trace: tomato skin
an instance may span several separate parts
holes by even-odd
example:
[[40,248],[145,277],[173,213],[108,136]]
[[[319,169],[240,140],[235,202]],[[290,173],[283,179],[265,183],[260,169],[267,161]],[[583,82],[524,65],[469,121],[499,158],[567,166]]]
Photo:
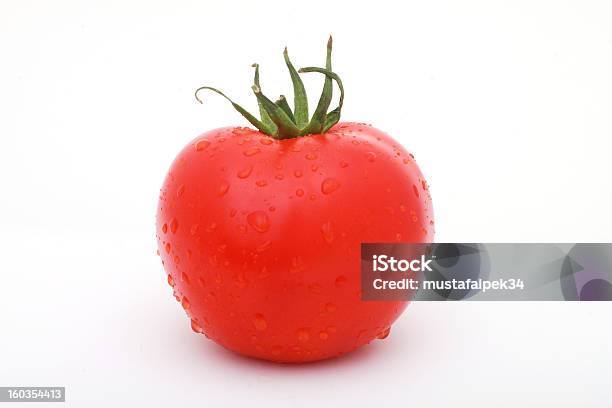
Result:
[[307,362],[338,356],[386,335],[390,326],[407,306],[407,302],[366,302],[360,300],[360,242],[432,242],[434,233],[431,198],[425,181],[412,156],[388,135],[370,126],[356,123],[339,123],[324,135],[313,135],[279,141],[249,128],[221,128],[203,134],[187,145],[173,162],[162,188],[157,215],[157,236],[160,255],[175,294],[192,320],[192,328],[225,347],[243,355],[280,362]]

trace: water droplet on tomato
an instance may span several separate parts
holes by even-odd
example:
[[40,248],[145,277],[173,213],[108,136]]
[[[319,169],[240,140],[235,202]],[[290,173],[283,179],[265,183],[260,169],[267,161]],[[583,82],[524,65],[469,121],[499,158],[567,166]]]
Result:
[[340,167],[343,168],[344,168],[348,167],[348,163],[344,161],[341,161],[340,163]]
[[167,276],[167,281],[169,285],[169,286],[174,287],[175,285],[175,283],[173,278],[170,274],[168,275]]
[[265,145],[269,145],[273,143],[273,141],[269,138],[261,138],[260,141],[261,144]]
[[258,232],[263,233],[269,230],[270,224],[269,217],[265,212],[261,211],[255,211],[248,214],[247,219],[248,224]]
[[217,193],[220,196],[222,196],[226,194],[229,189],[230,186],[229,185],[226,181],[221,181],[221,182],[218,188]]
[[325,222],[321,227],[321,229],[322,235],[324,239],[328,244],[332,243],[334,238],[332,229],[331,224],[331,222]]
[[312,153],[307,153],[305,156],[306,159],[309,160],[315,160],[317,157],[317,155],[311,152]]
[[166,223],[164,223],[162,227],[162,231],[164,234],[167,233],[168,227]]
[[201,334],[203,333],[203,329],[202,328],[195,319],[191,319],[191,329],[196,333]]
[[183,194],[185,190],[185,186],[183,183],[182,186],[181,184],[177,190],[176,194],[177,198],[181,197]]
[[253,316],[253,324],[256,329],[260,331],[262,331],[266,330],[268,325],[266,320],[264,316],[262,314],[258,313]]
[[416,186],[416,185],[413,184],[413,191],[417,198],[421,197],[420,196],[418,189]]
[[329,302],[325,304],[325,309],[326,311],[332,313],[330,312],[335,312],[337,309],[336,305],[330,302]]
[[267,186],[268,182],[265,180],[257,180],[255,184],[260,187],[263,187]]
[[321,331],[319,334],[319,338],[324,341],[325,341],[329,338],[329,334],[325,331]]
[[297,179],[298,178],[302,177],[303,173],[301,172],[303,171],[297,170],[294,171],[294,175]]
[[309,341],[310,336],[309,334],[309,330],[306,328],[301,328],[296,331],[296,336],[299,342],[305,343],[305,342]]
[[177,222],[176,218],[173,218],[170,223],[170,229],[173,234],[178,230],[178,220]]
[[377,157],[376,153],[372,152],[368,152],[367,155],[368,160],[369,162],[373,162],[375,161]]
[[165,245],[165,249],[166,253],[168,253],[169,254],[171,250],[171,245],[170,243],[166,243]]
[[199,228],[199,225],[197,224],[193,224],[190,229],[190,233],[192,236],[196,234]]
[[199,139],[195,144],[196,151],[203,151],[205,150],[209,147],[210,143],[211,142],[205,139]]
[[189,285],[190,283],[190,279],[188,275],[183,271],[181,274],[181,280],[187,284]]
[[389,336],[390,332],[390,327],[389,327],[378,333],[376,337],[379,339],[385,339]]
[[253,169],[253,167],[254,166],[250,165],[237,172],[237,174],[238,178],[245,179],[249,177]]
[[335,281],[335,286],[337,287],[341,287],[345,285],[348,281],[348,280],[345,276],[341,275],[337,277]]
[[259,153],[260,152],[260,148],[256,146],[253,146],[244,151],[244,155],[248,157],[252,156]]
[[185,311],[189,310],[190,307],[190,303],[187,297],[184,296],[181,301],[181,305]]
[[301,189],[297,189],[296,192],[296,196],[301,197],[304,195],[304,191]]
[[322,182],[321,187],[321,189],[322,193],[327,195],[332,193],[337,190],[340,186],[340,183],[336,180],[332,178],[327,178]]

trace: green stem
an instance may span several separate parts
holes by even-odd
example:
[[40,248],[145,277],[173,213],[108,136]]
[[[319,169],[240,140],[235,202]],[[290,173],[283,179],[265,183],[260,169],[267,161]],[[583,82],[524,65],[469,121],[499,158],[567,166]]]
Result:
[[283,55],[290,74],[293,86],[294,96],[294,101],[295,121],[297,126],[301,129],[305,127],[308,123],[308,104],[306,91],[303,83],[298,73],[292,64],[289,57],[287,48],[285,47]]
[[[276,132],[277,128],[264,108],[262,104],[258,100],[258,104],[262,123],[266,126],[272,129]],[[254,85],[261,89],[260,85],[259,76],[259,64],[255,63],[251,66],[255,68],[254,79]]]
[[344,97],[344,90],[342,82],[340,78],[337,74],[326,69],[315,67],[306,67],[301,69],[297,72],[301,73],[316,72],[321,73],[332,79],[336,81],[337,84],[340,91],[340,96],[339,103],[338,107],[328,113],[322,131],[323,134],[327,131],[339,121],[343,105]]
[[[303,130],[303,134],[317,134],[322,132],[326,119],[328,109],[332,99],[333,93],[332,81],[330,77],[326,76],[322,92],[316,109],[308,125]],[[326,67],[327,70],[331,71],[332,36],[330,36],[327,44]]]
[[202,100],[198,97],[198,93],[203,90],[209,90],[214,92],[222,96],[230,102],[234,108],[254,126],[259,130],[264,133],[274,137],[277,133],[276,131],[268,127],[239,105],[233,101],[231,99],[218,89],[206,86],[202,86],[195,91],[195,97],[198,102],[202,104]]
[[275,102],[275,104],[285,111],[285,112],[294,123],[296,122],[294,115],[284,95],[280,95],[279,99]]
[[[294,90],[294,111],[292,111],[286,99],[283,95],[274,103],[261,92],[258,64],[252,64],[255,70],[252,89],[257,99],[261,120],[252,115],[241,106],[236,103],[218,89],[206,86],[198,88],[195,92],[196,99],[201,103],[198,93],[203,90],[209,90],[222,96],[229,101],[237,111],[261,132],[277,139],[286,139],[313,134],[325,133],[339,121],[344,100],[344,90],[342,82],[339,76],[331,70],[332,39],[330,35],[327,45],[326,61],[325,68],[313,67],[307,67],[296,71],[289,58],[286,47],[283,53],[285,62],[289,70]],[[309,121],[308,117],[308,102],[305,88],[299,73],[317,72],[325,75],[324,85],[316,108]],[[339,105],[331,111],[327,112],[332,100],[334,80],[340,91]]]
[[278,129],[277,139],[283,139],[292,138],[299,135],[300,131],[283,109],[267,98],[255,84],[252,88],[258,101],[262,104],[272,120],[276,125]]

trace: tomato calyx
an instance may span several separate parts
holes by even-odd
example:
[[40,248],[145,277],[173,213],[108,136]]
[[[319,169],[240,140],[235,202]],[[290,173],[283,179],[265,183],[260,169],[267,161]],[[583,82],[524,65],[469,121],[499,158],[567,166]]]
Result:
[[[331,63],[332,41],[331,35],[327,44],[326,62],[325,68],[315,67],[307,67],[296,70],[291,62],[286,47],[283,53],[284,59],[290,74],[294,95],[294,109],[292,110],[283,94],[274,102],[263,94],[259,79],[259,64],[253,64],[255,71],[252,89],[258,103],[261,119],[257,118],[218,89],[207,86],[202,86],[195,91],[195,97],[198,102],[203,103],[198,95],[200,91],[207,90],[217,93],[229,101],[235,109],[248,121],[260,131],[276,139],[288,139],[311,134],[320,134],[326,132],[339,121],[344,100],[344,89],[340,77],[332,70]],[[299,73],[319,72],[325,76],[325,82],[315,111],[309,120],[307,94]],[[333,97],[333,83],[335,81],[340,91],[339,103],[336,108],[328,112]]]

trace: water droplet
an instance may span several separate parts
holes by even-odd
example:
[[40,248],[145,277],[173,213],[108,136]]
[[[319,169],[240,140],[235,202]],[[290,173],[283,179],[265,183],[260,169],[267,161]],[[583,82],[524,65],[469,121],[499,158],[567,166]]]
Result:
[[271,241],[267,241],[257,246],[256,251],[259,252],[263,252],[267,250],[271,247],[272,244]]
[[217,191],[218,196],[222,196],[226,194],[229,189],[229,184],[225,181],[221,181]]
[[176,233],[176,232],[178,228],[178,220],[177,222],[176,218],[173,218],[170,223],[170,229],[173,234]]
[[170,275],[167,276],[167,281],[169,285],[169,286],[174,287],[175,285],[175,283],[173,277]]
[[166,253],[168,253],[169,254],[171,250],[171,245],[170,243],[166,243],[165,245],[165,249]]
[[417,198],[419,198],[420,197],[418,189],[416,186],[416,185],[413,184],[413,191]]
[[425,180],[422,180],[421,182],[423,190],[428,190],[428,188],[427,184]]
[[289,273],[294,274],[298,272],[302,271],[306,268],[305,267],[300,257],[296,256],[297,257],[293,257],[289,266]]
[[294,171],[294,175],[297,179],[298,178],[302,177],[303,173],[301,172],[303,171],[297,170]]
[[178,255],[175,255],[173,259],[175,264],[179,264],[180,263],[180,259]]
[[263,267],[259,273],[258,276],[259,279],[264,279],[270,276],[270,274],[267,268],[265,267]]
[[412,221],[416,223],[418,221],[418,217],[415,215],[414,215],[411,217]]
[[311,169],[314,173],[315,172],[318,170],[319,166],[315,164],[311,165]]
[[343,168],[344,168],[348,167],[348,163],[344,161],[341,161],[340,163],[340,167]]
[[164,234],[167,233],[168,227],[166,223],[164,223],[162,227],[162,231]]
[[297,189],[296,192],[296,196],[301,197],[304,195],[304,191],[301,189]]
[[331,313],[336,311],[337,309],[336,305],[330,302],[329,302],[325,304],[325,309],[326,311]]
[[321,231],[324,239],[328,244],[332,243],[334,238],[332,229],[331,224],[331,222],[325,222],[321,227]]
[[322,182],[321,186],[321,190],[323,194],[330,194],[335,191],[340,187],[340,183],[336,180],[332,178],[327,178]]
[[239,171],[238,170],[237,176],[242,179],[245,179],[249,177],[252,172],[254,166],[250,165],[246,167]]
[[182,306],[184,310],[189,310],[190,306],[190,303],[187,297],[184,296],[181,301],[181,306]]
[[199,139],[195,144],[196,151],[203,151],[205,150],[209,147],[210,143],[211,142],[205,139]]
[[184,272],[182,272],[181,275],[181,280],[187,284],[189,285],[190,283],[190,279],[188,275]]
[[196,234],[199,228],[199,225],[197,224],[193,224],[190,229],[190,233],[192,236]]
[[252,156],[259,153],[260,152],[260,148],[256,146],[253,146],[244,151],[244,155],[248,157]]
[[329,334],[325,331],[321,331],[319,334],[319,338],[324,341],[328,339],[329,338]]
[[253,316],[253,324],[256,329],[260,331],[263,331],[267,329],[267,322],[265,318],[262,314],[258,313]]
[[176,193],[177,198],[182,196],[185,190],[185,186],[184,184],[180,185]]
[[341,275],[337,277],[335,281],[335,285],[336,287],[340,287],[344,286],[347,282],[348,280],[345,276]]
[[261,144],[265,145],[269,145],[273,143],[273,141],[269,138],[261,138],[260,141]]
[[312,294],[318,294],[320,293],[322,288],[321,287],[319,284],[313,283],[315,284],[312,284],[308,285],[308,291]]
[[308,160],[315,160],[317,157],[317,155],[311,152],[305,155],[305,158]]
[[305,343],[305,342],[309,341],[310,336],[309,334],[309,330],[306,328],[301,328],[296,331],[296,336],[299,342]]
[[265,212],[261,211],[255,211],[248,214],[247,219],[248,224],[258,232],[263,233],[269,230],[270,224],[269,217]]
[[195,319],[191,319],[191,326],[192,330],[196,333],[201,334],[203,333],[203,329],[202,328]]
[[390,327],[388,327],[382,331],[379,333],[378,333],[376,337],[379,339],[385,339],[389,336],[390,332]]
[[260,187],[262,187],[267,186],[268,182],[265,180],[257,180],[255,184]]
[[373,162],[375,161],[377,157],[376,153],[372,152],[368,152],[367,155],[368,160],[369,162]]
[[410,160],[406,158],[404,158],[403,161],[404,164],[406,164],[410,163]]

